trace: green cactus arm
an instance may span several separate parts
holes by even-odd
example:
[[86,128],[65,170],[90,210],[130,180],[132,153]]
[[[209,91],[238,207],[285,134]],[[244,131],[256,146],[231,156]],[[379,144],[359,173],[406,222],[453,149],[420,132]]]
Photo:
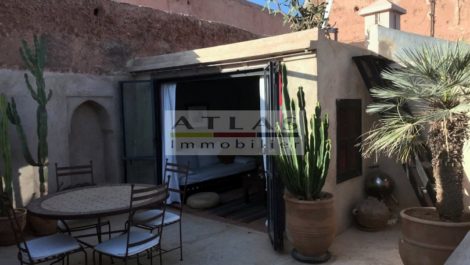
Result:
[[37,164],[33,158],[29,149],[27,140],[21,121],[21,119],[17,112],[16,105],[14,98],[12,98],[10,103],[8,104],[7,111],[7,115],[10,121],[15,127],[20,139],[22,151],[24,157],[27,163],[33,166],[37,166]]
[[34,90],[32,87],[32,86],[30,82],[29,77],[27,73],[25,73],[24,76],[25,81],[28,89],[32,97],[35,101],[38,101],[39,100],[38,95]]
[[11,147],[8,134],[8,124],[7,111],[8,103],[5,95],[1,93],[0,98],[0,148],[1,156],[3,160],[3,175],[0,181],[1,186],[0,188],[0,192],[5,192],[11,199],[12,195],[12,168]]
[[36,49],[36,60],[38,68],[43,69],[45,64],[45,50],[44,41],[42,37],[40,37],[34,36],[34,45]]
[[31,71],[35,68],[30,60],[30,59],[32,56],[31,50],[29,48],[25,40],[22,40],[22,41],[20,49],[20,53],[22,60],[25,64],[27,69]]
[[37,124],[38,146],[38,164],[43,167],[46,163],[47,158],[48,154],[47,135],[48,134],[47,117],[47,112],[45,107],[39,106],[37,110]]

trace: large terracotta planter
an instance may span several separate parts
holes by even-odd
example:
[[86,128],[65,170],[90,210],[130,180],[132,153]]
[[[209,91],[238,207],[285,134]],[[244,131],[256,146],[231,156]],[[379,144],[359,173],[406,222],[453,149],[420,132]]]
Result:
[[329,193],[325,193],[324,199],[313,201],[298,200],[286,192],[284,196],[286,209],[286,223],[287,235],[294,248],[292,256],[299,261],[313,263],[324,262],[328,260],[330,256],[328,250],[332,243],[335,237],[336,225],[333,196]]
[[438,219],[431,217],[437,215],[434,207],[412,207],[401,211],[401,237],[399,241],[399,251],[404,265],[418,265],[422,264],[431,265],[443,265],[453,251],[462,240],[470,229],[470,222],[453,223],[451,222],[444,222],[431,219]]
[[[16,243],[14,234],[8,217],[4,216],[6,217],[0,217],[0,246],[7,246],[12,245]],[[22,230],[25,228],[26,222],[26,217],[27,213],[26,209],[20,208],[16,209],[15,210],[15,214],[19,225]]]
[[57,232],[57,220],[51,219],[47,219],[30,214],[29,216],[28,214],[28,224],[31,231],[34,235],[39,236],[44,236],[54,234]]

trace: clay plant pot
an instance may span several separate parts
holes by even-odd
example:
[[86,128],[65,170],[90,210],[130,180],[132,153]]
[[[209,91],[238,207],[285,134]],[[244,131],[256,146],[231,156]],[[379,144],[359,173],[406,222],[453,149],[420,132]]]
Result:
[[359,203],[353,210],[353,215],[360,230],[373,232],[374,231],[378,231],[386,227],[389,220],[391,216],[391,213],[388,208],[384,203],[373,197],[368,197],[368,198]]
[[402,210],[400,214],[401,218],[401,237],[399,241],[399,252],[404,265],[426,264],[427,265],[443,265],[447,259],[462,240],[470,229],[470,222],[464,222],[456,223],[439,221],[435,207],[414,207]]
[[32,233],[36,236],[42,236],[51,235],[57,233],[57,220],[53,219],[47,219],[30,214],[29,216],[28,214],[28,225]]
[[299,200],[286,192],[284,195],[286,214],[286,223],[287,235],[293,246],[292,256],[299,261],[309,263],[313,263],[326,262],[330,257],[328,250],[332,243],[335,237],[336,227],[336,222],[334,208],[334,202],[333,195],[325,192],[323,198],[318,200],[312,201]]
[[[0,246],[7,246],[12,245],[16,243],[14,234],[8,217],[6,216],[4,217],[0,217]],[[22,230],[25,228],[26,222],[27,210],[22,208],[17,208],[19,209],[15,209],[15,214],[19,225]]]

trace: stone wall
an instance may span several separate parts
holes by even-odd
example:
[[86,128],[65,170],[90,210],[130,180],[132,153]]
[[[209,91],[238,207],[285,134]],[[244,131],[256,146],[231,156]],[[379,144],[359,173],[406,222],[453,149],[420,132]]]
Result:
[[277,35],[290,32],[288,25],[284,25],[281,15],[271,16],[267,10],[263,10],[262,6],[243,0],[112,0],[114,1],[152,8],[172,13],[179,13],[195,17],[204,20],[218,22],[247,30],[256,34],[268,36],[273,35]]
[[241,41],[256,38],[256,35],[247,31],[221,24],[198,20],[192,17],[168,13],[154,9],[113,2],[109,0],[21,0],[1,0],[0,8],[0,68],[6,68],[15,69],[22,65],[18,51],[21,38],[30,40],[33,34],[44,34],[48,45],[47,57],[49,70],[65,72],[107,74],[119,72],[123,72],[127,60],[135,56],[148,56]]
[[[470,41],[470,10],[470,1],[456,0],[438,0],[436,6],[436,10],[435,37],[454,41],[460,39]],[[330,15],[330,23],[339,28],[339,40],[343,42],[354,42],[361,43],[365,40],[364,31],[364,18],[358,15],[358,11],[374,2],[376,0],[350,0],[346,1],[334,1],[333,8]],[[430,8],[427,0],[391,0],[395,3],[407,10],[407,14],[401,16],[401,30],[428,36],[430,32],[430,19],[428,15]]]

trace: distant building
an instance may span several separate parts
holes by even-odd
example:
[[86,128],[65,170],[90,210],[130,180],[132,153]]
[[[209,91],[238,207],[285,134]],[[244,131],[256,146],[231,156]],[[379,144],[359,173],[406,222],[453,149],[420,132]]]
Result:
[[[446,0],[440,0],[436,2],[434,17],[435,17],[435,37],[454,41],[462,39],[470,42],[470,17],[467,15],[470,14],[470,1]],[[330,23],[339,29],[339,40],[343,42],[350,42],[361,43],[365,41],[364,30],[364,20],[359,14],[362,9],[370,5],[375,0],[349,0],[347,1],[334,1],[332,10],[330,16]],[[393,0],[392,2],[407,10],[407,14],[402,15],[401,20],[401,31],[410,32],[429,36],[431,29],[431,0],[409,1]]]

